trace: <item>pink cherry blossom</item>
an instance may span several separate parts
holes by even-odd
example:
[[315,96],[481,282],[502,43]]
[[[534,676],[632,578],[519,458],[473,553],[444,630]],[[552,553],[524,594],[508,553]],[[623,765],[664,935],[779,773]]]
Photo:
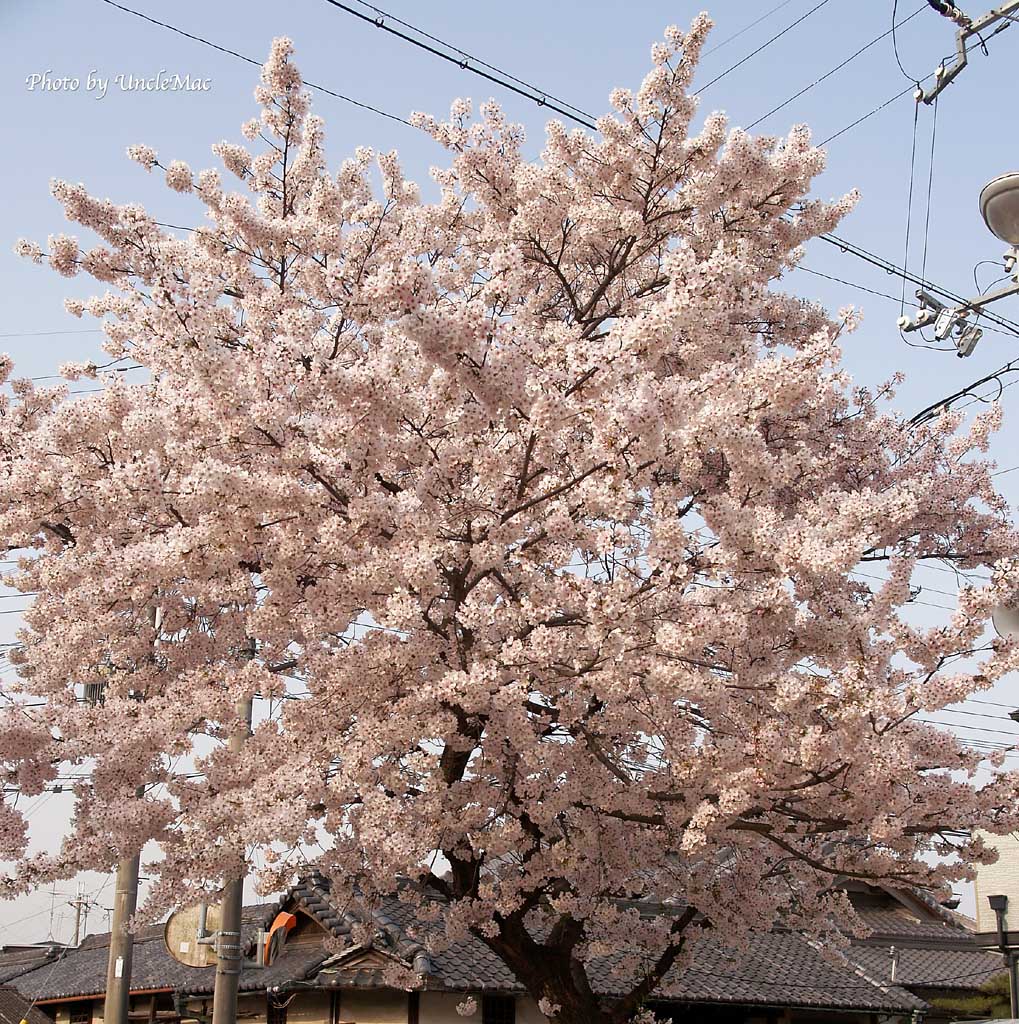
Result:
[[[48,260],[60,274],[88,273],[104,287],[70,311],[101,318],[110,359],[140,364],[143,377],[98,370],[106,389],[83,397],[18,379],[0,400],[0,526],[19,568],[5,581],[32,597],[0,719],[5,784],[34,796],[59,775],[77,774],[75,820],[60,850],[30,856],[20,809],[0,813],[0,856],[18,862],[2,884],[7,894],[112,864],[154,839],[162,851],[147,912],[153,915],[258,864],[264,892],[284,884],[307,857],[364,900],[396,888],[428,915],[427,891],[448,900],[444,938],[477,934],[561,1024],[626,1021],[709,926],[731,942],[780,922],[820,938],[853,921],[832,880],[856,876],[940,890],[990,853],[954,830],[1019,828],[1017,776],[982,770],[980,753],[915,718],[987,687],[1019,666],[1019,645],[986,640],[990,609],[1018,593],[1017,538],[984,456],[997,409],[964,426],[956,413],[910,431],[880,393],[854,388],[839,360],[855,322],[781,290],[806,241],[835,226],[857,197],[818,202],[809,192],[826,159],[803,126],[780,138],[751,136],[712,112],[698,129],[689,85],[710,23],[704,15],[655,46],[649,75],[635,92],[616,90],[594,136],[550,122],[541,160],[524,160],[524,133],[494,104],[454,103],[450,119],[414,118],[450,155],[434,173],[439,199],[424,203],[394,154],[360,150],[332,171],[287,40],[275,42],[256,94],[263,110],[238,143],[213,146],[230,175],[169,163],[166,184],[195,198],[194,231],[173,235],[136,204],[118,206],[62,181],[51,190],[92,248],[64,235],[50,239]],[[960,590],[957,610],[935,625],[919,625],[909,599],[915,569],[933,562],[991,570],[991,583]],[[631,994],[608,1009],[584,986],[584,962],[607,954]],[[256,695],[256,729],[240,754],[227,749],[241,698]],[[674,909],[642,920],[629,901],[640,897]],[[151,171],[156,152],[136,145],[129,155]],[[82,687],[103,688],[102,704],[82,703]]]

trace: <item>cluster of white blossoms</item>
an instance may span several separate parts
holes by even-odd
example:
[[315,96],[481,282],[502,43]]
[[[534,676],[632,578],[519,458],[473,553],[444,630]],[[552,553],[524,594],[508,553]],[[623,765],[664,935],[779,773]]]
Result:
[[[69,218],[101,238],[89,251],[58,235],[46,255],[60,274],[89,273],[109,289],[70,311],[102,318],[109,356],[147,369],[143,385],[100,371],[106,390],[77,398],[21,380],[0,401],[0,529],[21,565],[5,582],[35,595],[12,659],[21,674],[0,717],[3,781],[31,795],[74,766],[91,766],[64,846],[33,856],[19,810],[0,809],[0,857],[16,861],[5,892],[109,865],[154,839],[163,850],[149,909],[154,914],[266,855],[263,886],[286,879],[289,851],[315,848],[322,867],[367,898],[403,879],[446,896],[449,935],[473,931],[514,969],[531,964],[528,985],[560,1022],[600,1019],[578,979],[587,955],[626,947],[614,968],[635,986],[619,1006],[635,1012],[705,923],[733,936],[782,921],[822,934],[849,912],[825,891],[840,873],[942,887],[985,851],[953,830],[1019,828],[1016,776],[980,776],[980,754],[913,717],[956,701],[1019,667],[1015,644],[984,641],[989,609],[1015,592],[1017,537],[982,456],[997,414],[979,417],[967,434],[954,414],[913,430],[839,371],[840,344],[855,322],[776,288],[808,240],[835,227],[856,196],[825,204],[808,195],[825,158],[801,126],[780,138],[751,136],[711,113],[697,131],[688,87],[709,22],[699,17],[688,32],[669,30],[640,89],[616,92],[595,136],[551,122],[541,160],[523,159],[523,132],[493,104],[455,103],[449,120],[414,119],[450,152],[427,204],[392,155],[361,150],[331,173],[286,39],[275,44],[257,93],[263,112],[243,130],[251,146],[214,146],[233,178],[169,162],[167,186],[195,197],[199,230],[177,237],[135,205],[117,206],[60,181],[52,189]],[[908,606],[913,570],[935,561],[992,570],[992,584],[962,592],[957,613],[935,626],[918,625]],[[281,697],[290,688],[302,699],[274,701],[240,754],[225,746],[244,696]],[[631,897],[690,908],[638,927]],[[81,684],[103,685],[101,709],[74,700]],[[853,575],[860,562],[890,568],[886,584]],[[128,151],[146,170],[161,165],[149,146]],[[47,701],[29,714],[16,703],[29,696]]]

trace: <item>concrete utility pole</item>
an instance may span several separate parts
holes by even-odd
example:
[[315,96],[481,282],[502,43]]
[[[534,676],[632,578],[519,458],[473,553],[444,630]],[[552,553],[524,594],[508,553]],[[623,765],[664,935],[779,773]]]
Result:
[[[239,977],[243,962],[242,935],[242,914],[244,877],[243,872],[240,877],[228,881],[224,887],[219,932],[216,945],[217,961],[213,1001],[213,1024],[236,1024],[237,1018]],[[240,752],[251,731],[253,700],[249,697],[239,701],[236,707],[241,725],[228,740],[228,749],[236,754]],[[255,657],[255,642],[251,641],[246,652],[247,659]]]
[[117,871],[104,1009],[104,1024],[128,1024],[129,1000],[133,951],[133,936],[129,929],[129,924],[135,912],[137,903],[140,854],[119,862]]
[[[140,852],[118,864],[111,930],[104,1012],[104,1024],[128,1024],[132,961],[133,957],[133,936],[129,929],[130,922],[136,910],[138,893],[140,858]],[[158,626],[159,617],[157,607],[149,609],[149,620],[154,632]],[[138,798],[144,797],[144,786],[135,791]]]
[[70,901],[70,905],[75,908],[75,920],[73,941],[73,945],[76,949],[80,943],[82,919],[82,911],[85,910],[85,919],[87,922],[87,911],[89,902],[84,895],[83,887],[80,881],[77,885],[77,890],[75,899]]

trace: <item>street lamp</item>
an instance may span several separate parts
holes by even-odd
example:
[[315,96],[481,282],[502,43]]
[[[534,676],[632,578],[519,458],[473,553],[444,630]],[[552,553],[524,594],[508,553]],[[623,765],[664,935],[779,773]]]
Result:
[[1010,283],[992,292],[981,294],[956,306],[949,306],[922,288],[915,293],[920,303],[917,315],[913,318],[904,315],[898,318],[898,328],[904,332],[912,332],[933,325],[935,341],[952,340],[960,357],[970,356],[983,333],[981,329],[969,321],[970,314],[975,314],[977,319],[985,307],[1003,298],[1019,293],[1019,274],[1015,271],[1019,258],[1019,172],[1011,172],[996,177],[981,190],[979,201],[981,215],[989,230],[1010,247],[1003,257],[1004,271],[1013,278]]
[[1019,246],[1019,172],[1009,172],[993,179],[981,190],[979,202],[981,215],[989,230],[1001,240],[1012,247]]
[[1016,955],[1009,944],[1009,934],[1006,928],[1005,917],[1008,904],[1008,896],[1001,893],[987,896],[990,907],[995,914],[998,945],[1009,972],[1010,992],[1010,1004],[1011,1014],[1013,1019],[1019,1018],[1019,966]]

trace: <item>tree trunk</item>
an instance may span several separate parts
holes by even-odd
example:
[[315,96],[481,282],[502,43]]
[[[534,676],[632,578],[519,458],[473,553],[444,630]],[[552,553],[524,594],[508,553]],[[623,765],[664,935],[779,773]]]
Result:
[[558,1012],[549,1016],[550,1024],[615,1024],[610,1011],[591,989],[582,965],[575,962],[569,952],[537,943],[518,922],[509,923],[504,920],[501,935],[493,939],[478,935],[506,964],[536,1002],[543,1002],[558,1007]]

